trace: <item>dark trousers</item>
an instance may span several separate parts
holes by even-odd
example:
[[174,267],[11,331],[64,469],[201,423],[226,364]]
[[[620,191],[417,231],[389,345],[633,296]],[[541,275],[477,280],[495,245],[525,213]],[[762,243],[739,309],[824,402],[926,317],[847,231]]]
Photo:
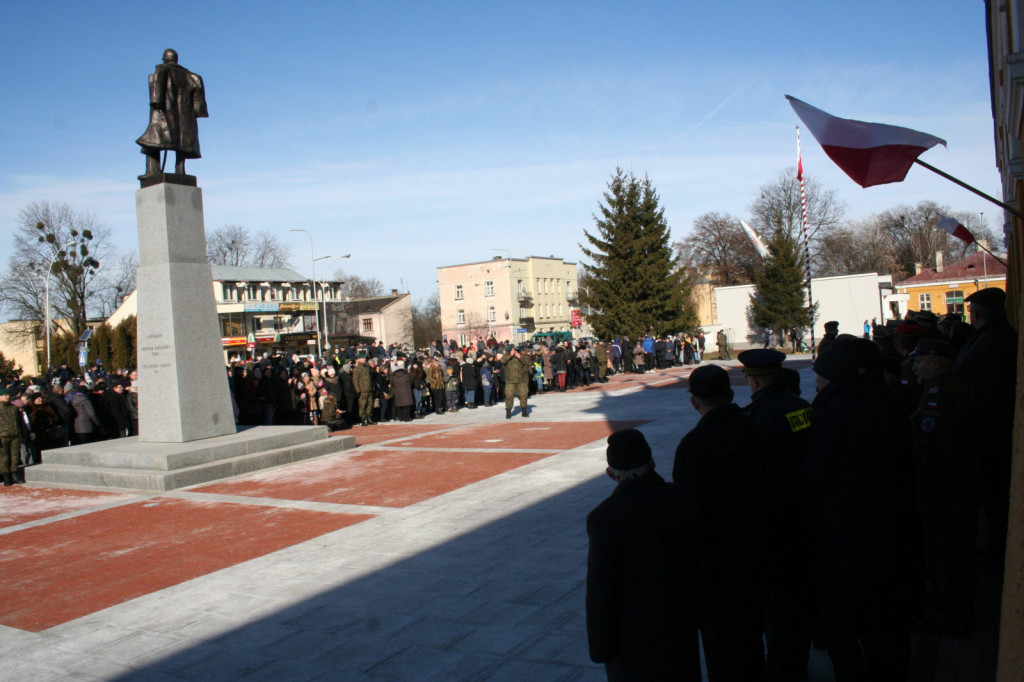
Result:
[[709,682],[762,682],[766,679],[763,637],[764,609],[764,598],[759,595],[740,597],[730,596],[712,596],[707,607],[705,620],[701,632]]
[[893,589],[883,586],[829,586],[818,584],[817,591],[820,615],[836,682],[906,682],[910,669],[910,639],[898,606],[899,600]]

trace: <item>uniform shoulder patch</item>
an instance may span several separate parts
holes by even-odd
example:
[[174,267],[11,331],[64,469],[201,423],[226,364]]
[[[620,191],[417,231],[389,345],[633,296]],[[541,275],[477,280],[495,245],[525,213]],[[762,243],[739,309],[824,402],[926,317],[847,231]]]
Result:
[[811,407],[804,407],[792,412],[787,413],[785,416],[791,432],[797,432],[806,429],[810,427],[813,411]]

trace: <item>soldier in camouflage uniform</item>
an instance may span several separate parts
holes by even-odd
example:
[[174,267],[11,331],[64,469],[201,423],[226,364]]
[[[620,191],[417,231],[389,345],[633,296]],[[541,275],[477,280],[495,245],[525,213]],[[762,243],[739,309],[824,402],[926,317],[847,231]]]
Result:
[[19,481],[18,477],[21,469],[20,448],[21,444],[18,408],[11,404],[8,389],[4,385],[0,390],[0,472],[5,486],[9,486]]
[[523,417],[529,417],[527,399],[528,401],[529,383],[533,368],[532,362],[526,354],[521,353],[519,349],[511,348],[502,359],[506,384],[505,393],[506,419],[510,419],[515,400],[515,395],[519,396],[520,404]]

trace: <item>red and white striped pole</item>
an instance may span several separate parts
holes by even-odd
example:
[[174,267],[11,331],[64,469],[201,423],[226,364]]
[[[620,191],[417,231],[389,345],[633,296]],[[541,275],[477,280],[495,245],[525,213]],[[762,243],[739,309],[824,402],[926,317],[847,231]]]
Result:
[[800,126],[796,125],[796,136],[798,156],[797,177],[800,182],[802,214],[802,230],[805,264],[805,276],[807,292],[809,321],[810,321],[810,348],[813,360],[816,356],[816,346],[814,326],[815,322],[811,281],[811,263],[809,247],[806,189],[802,164],[802,155],[800,135]]

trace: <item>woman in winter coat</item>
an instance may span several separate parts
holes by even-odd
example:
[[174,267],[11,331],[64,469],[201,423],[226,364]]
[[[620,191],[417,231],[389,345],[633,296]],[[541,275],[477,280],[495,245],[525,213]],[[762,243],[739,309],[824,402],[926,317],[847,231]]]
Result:
[[434,414],[440,414],[444,412],[446,408],[445,397],[445,374],[437,356],[433,356],[429,361],[426,370],[426,374],[427,386],[430,392]]
[[80,385],[74,388],[67,399],[75,413],[74,428],[76,443],[89,443],[102,439],[102,424],[90,400]]
[[395,369],[391,375],[391,382],[395,411],[395,418],[400,421],[407,422],[412,420],[412,408],[414,403],[412,377],[406,369],[402,360],[396,360]]

